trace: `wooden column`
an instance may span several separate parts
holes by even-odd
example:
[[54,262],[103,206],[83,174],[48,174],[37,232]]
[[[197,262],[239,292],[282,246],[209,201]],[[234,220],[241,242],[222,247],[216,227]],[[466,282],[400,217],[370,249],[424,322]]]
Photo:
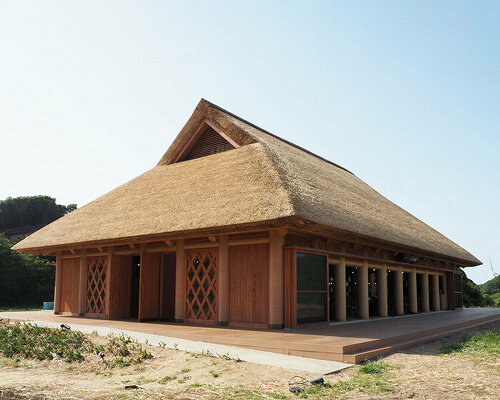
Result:
[[334,286],[335,294],[335,319],[338,321],[346,321],[346,266],[345,257],[341,257],[339,263],[335,267],[335,281]]
[[184,322],[184,312],[186,292],[185,287],[185,279],[186,281],[185,272],[186,270],[185,265],[185,261],[184,240],[178,240],[176,243],[176,279],[175,302],[175,322]]
[[422,312],[428,312],[430,311],[429,304],[429,292],[428,281],[429,283],[428,276],[428,272],[423,272],[421,280],[422,280],[421,291]]
[[444,301],[444,310],[448,310],[448,299],[447,282],[446,275],[444,275],[443,278],[443,283]]
[[55,276],[54,299],[54,314],[57,314],[61,313],[61,301],[62,279],[62,254],[57,252],[56,259],[56,272]]
[[369,318],[369,304],[368,281],[368,265],[367,261],[363,261],[363,266],[358,267],[358,317],[361,319],[365,319]]
[[80,255],[79,272],[79,283],[78,306],[78,316],[84,316],[85,312],[86,303],[87,287],[87,258],[86,251],[87,250],[83,249]]
[[432,275],[432,310],[435,311],[439,311],[440,309],[439,282],[439,275],[436,273]]
[[381,317],[388,317],[388,310],[387,287],[387,266],[385,263],[382,267],[377,270],[377,284],[378,306],[378,315]]
[[395,311],[397,316],[404,315],[404,304],[403,281],[403,273],[401,267],[394,268],[395,278],[394,282],[395,284],[395,293],[396,309]]
[[283,328],[284,318],[283,314],[284,306],[283,300],[284,296],[283,275],[283,246],[285,242],[285,235],[280,231],[270,231],[269,234],[269,328],[274,329]]
[[229,318],[229,255],[228,236],[221,236],[219,239],[218,280],[218,325],[225,326],[228,324]]
[[[109,320],[110,315],[111,293],[111,283],[113,270],[112,261],[113,256],[112,251],[112,249],[110,249],[109,255],[107,255],[108,260],[107,263],[106,285],[105,297],[106,311],[106,316]],[[141,255],[141,264],[142,262],[142,253]]]
[[417,284],[417,278],[416,269],[414,269],[410,272],[409,279],[409,311],[414,314],[418,313],[418,309]]

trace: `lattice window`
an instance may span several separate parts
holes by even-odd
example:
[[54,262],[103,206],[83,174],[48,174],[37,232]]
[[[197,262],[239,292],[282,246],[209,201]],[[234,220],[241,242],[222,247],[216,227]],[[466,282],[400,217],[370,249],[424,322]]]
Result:
[[211,320],[216,320],[216,312],[217,290],[216,280],[217,276],[217,250],[210,249],[204,250],[191,250],[186,252],[186,261],[187,265],[186,276],[186,302],[186,319]]
[[88,257],[87,280],[87,290],[86,309],[86,313],[97,314],[106,314],[106,289],[107,269],[108,257],[104,256],[104,257]]

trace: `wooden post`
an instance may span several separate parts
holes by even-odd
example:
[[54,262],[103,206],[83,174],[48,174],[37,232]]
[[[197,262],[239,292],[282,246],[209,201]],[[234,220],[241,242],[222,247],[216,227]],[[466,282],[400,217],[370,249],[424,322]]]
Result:
[[86,304],[87,286],[87,258],[86,251],[87,250],[83,249],[80,255],[79,276],[79,283],[78,314],[81,318],[85,313]]
[[429,292],[428,281],[429,283],[428,276],[428,272],[423,272],[421,280],[422,280],[421,291],[422,311],[423,312],[428,312],[430,311],[429,304]]
[[56,256],[56,272],[55,276],[54,299],[54,314],[61,314],[61,301],[62,279],[62,255],[59,251]]
[[440,309],[440,305],[439,284],[439,275],[436,273],[432,275],[432,310],[435,311],[439,311]]
[[395,278],[394,283],[395,281],[395,291],[396,309],[395,311],[398,316],[404,315],[404,304],[403,281],[403,272],[401,266],[394,269]]
[[448,310],[448,300],[447,283],[447,278],[445,274],[442,278],[443,278],[443,283],[444,301],[444,310]]
[[377,270],[377,277],[378,309],[378,315],[381,317],[387,317],[388,315],[387,282],[387,266],[385,263],[382,267]]
[[224,235],[219,238],[218,280],[218,325],[225,326],[228,324],[229,318],[229,255],[228,236]]
[[454,273],[450,271],[451,272],[446,272],[446,279],[445,279],[447,291],[447,309],[452,310],[456,309],[455,305],[454,290]]
[[107,257],[107,266],[106,279],[105,300],[106,308],[105,314],[106,312],[106,318],[108,319],[110,318],[111,290],[111,282],[113,270],[112,263],[113,255],[111,250],[109,254],[104,257]]
[[279,231],[270,231],[269,234],[269,328],[274,329],[278,329],[283,328],[284,318],[284,306],[283,299],[284,295],[283,276],[283,246],[285,242],[285,236]]
[[414,314],[418,313],[418,309],[417,284],[417,278],[416,269],[414,269],[410,272],[409,279],[409,307],[410,313]]
[[369,318],[369,304],[368,281],[368,262],[364,261],[362,266],[358,267],[358,302],[359,306],[358,313],[358,317],[361,319],[365,319]]
[[347,317],[346,316],[346,266],[345,257],[341,257],[338,264],[335,267],[335,276],[334,274],[335,281],[334,285],[335,295],[335,319],[338,321],[346,321]]
[[184,240],[177,240],[176,245],[176,279],[175,302],[175,322],[184,322],[186,295],[185,284],[185,273],[186,269],[185,265],[185,261]]

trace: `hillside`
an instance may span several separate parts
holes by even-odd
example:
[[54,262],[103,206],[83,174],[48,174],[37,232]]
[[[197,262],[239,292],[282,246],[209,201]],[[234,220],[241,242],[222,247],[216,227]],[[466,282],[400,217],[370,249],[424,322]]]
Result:
[[494,295],[500,293],[500,275],[497,276],[484,283],[479,285],[480,288],[483,293],[488,294],[493,296]]
[[0,201],[0,307],[20,307],[33,306],[40,307],[44,301],[51,301],[53,294],[55,269],[53,257],[39,257],[21,254],[11,249],[12,245],[51,222],[76,209],[76,204],[64,205],[57,204],[54,198],[47,196],[30,196],[26,197],[8,198]]

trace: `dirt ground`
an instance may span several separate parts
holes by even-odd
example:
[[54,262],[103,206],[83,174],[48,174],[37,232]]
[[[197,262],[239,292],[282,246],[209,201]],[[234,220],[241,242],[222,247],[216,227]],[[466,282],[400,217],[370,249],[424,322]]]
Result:
[[[155,357],[140,364],[126,367],[107,367],[104,361],[95,356],[89,357],[82,363],[74,362],[70,364],[60,360],[42,361],[5,358],[0,357],[0,399],[156,399],[261,399],[298,398],[288,390],[291,377],[298,375],[308,380],[315,379],[316,375],[211,356],[194,354],[176,350],[145,346]],[[385,376],[389,389],[382,392],[366,390],[358,386],[339,394],[309,395],[309,398],[379,399],[500,399],[500,361],[497,357],[487,361],[459,355],[438,355],[442,346],[460,340],[464,333],[489,330],[500,332],[500,320],[459,334],[399,351],[384,357],[382,361],[392,366]],[[348,381],[357,375],[360,367],[356,366],[324,378],[328,382]],[[125,385],[138,385],[138,389],[125,389]]]

